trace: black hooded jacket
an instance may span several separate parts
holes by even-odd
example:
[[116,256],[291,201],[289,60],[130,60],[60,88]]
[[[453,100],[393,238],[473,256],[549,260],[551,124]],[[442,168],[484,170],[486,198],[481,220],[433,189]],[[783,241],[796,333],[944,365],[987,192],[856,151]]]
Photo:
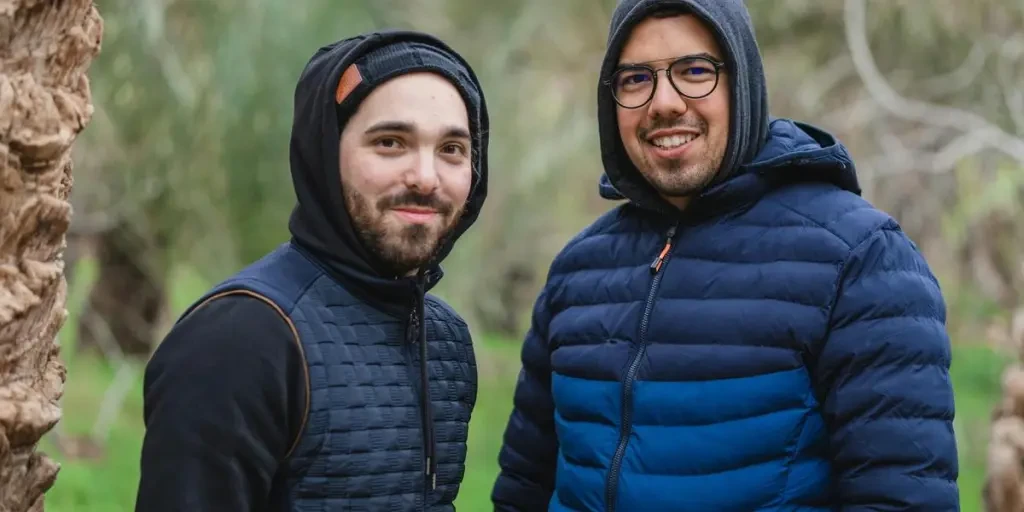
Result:
[[[334,345],[356,344],[334,352],[383,354],[396,339],[405,341],[405,360],[419,362],[405,377],[388,376],[388,385],[412,389],[431,389],[427,376],[456,382],[470,378],[446,373],[472,366],[472,397],[475,401],[475,368],[466,326],[451,309],[427,293],[443,275],[440,263],[480,213],[487,191],[487,112],[480,86],[467,63],[442,42],[426,34],[407,31],[380,31],[351,38],[320,48],[304,69],[296,89],[290,161],[297,202],[289,224],[293,240],[208,292],[189,308],[158,348],[147,366],[144,387],[146,434],[142,451],[141,474],[136,511],[243,511],[282,510],[298,501],[294,473],[340,475],[352,469],[344,464],[377,463],[371,458],[338,463],[331,452],[345,437],[336,431],[352,426],[335,424],[338,415],[319,405],[366,395],[339,374],[345,368],[387,368],[385,362],[363,355],[340,360],[338,370],[318,379],[327,355],[308,339],[320,332]],[[345,209],[338,170],[340,129],[339,116],[351,115],[356,107],[336,108],[333,94],[343,71],[370,51],[395,42],[439,52],[458,64],[449,78],[461,82],[473,137],[473,183],[462,221],[437,252],[434,261],[413,278],[386,275],[357,238]],[[417,398],[427,475],[426,494],[436,478],[438,487],[429,499],[437,505],[451,504],[462,470],[438,469],[437,445],[453,439],[434,439],[432,409],[437,410],[438,381],[431,390],[434,407],[425,407],[422,391]],[[348,299],[345,311],[313,322],[294,318],[301,298],[289,305],[256,292],[300,286],[282,273],[313,275],[309,288]],[[368,499],[360,507],[411,509],[411,504],[395,505],[396,496],[373,498],[383,482],[343,483],[341,476],[327,488],[305,485],[306,491],[329,501],[338,493]],[[357,333],[361,323],[375,320],[380,342],[346,339],[337,326]],[[297,271],[273,263],[288,258],[307,266]],[[367,406],[369,422],[385,417]],[[307,458],[300,472],[293,459]],[[369,86],[352,94],[368,95]],[[353,431],[369,427],[364,424],[351,427]],[[327,447],[324,435],[335,438]],[[405,400],[393,395],[393,404]]]

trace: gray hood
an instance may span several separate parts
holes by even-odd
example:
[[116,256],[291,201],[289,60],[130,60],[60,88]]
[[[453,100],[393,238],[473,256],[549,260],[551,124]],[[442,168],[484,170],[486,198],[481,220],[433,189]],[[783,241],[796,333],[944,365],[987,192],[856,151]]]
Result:
[[766,78],[749,13],[741,0],[620,0],[612,18],[606,51],[598,82],[598,114],[600,141],[605,174],[601,182],[610,183],[621,195],[637,205],[655,211],[676,212],[643,177],[632,163],[623,146],[618,130],[616,116],[616,104],[608,87],[603,85],[616,69],[620,53],[633,27],[654,11],[664,7],[680,7],[703,20],[712,30],[725,53],[726,69],[730,76],[731,112],[729,137],[722,165],[711,185],[721,183],[737,173],[737,169],[753,160],[767,141],[769,118]]

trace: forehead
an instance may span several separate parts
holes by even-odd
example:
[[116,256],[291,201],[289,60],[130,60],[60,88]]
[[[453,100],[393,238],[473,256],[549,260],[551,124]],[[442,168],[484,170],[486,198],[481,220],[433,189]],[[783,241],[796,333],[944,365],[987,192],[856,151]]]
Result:
[[632,30],[620,54],[619,65],[674,59],[683,56],[704,53],[710,54],[720,60],[724,58],[713,33],[705,24],[693,15],[678,15],[664,18],[649,17],[636,25]]
[[468,130],[468,115],[464,101],[455,86],[445,78],[433,73],[421,72],[397,76],[375,88],[360,105],[359,111],[352,120],[360,124],[373,124],[378,122],[398,119],[411,123],[419,129],[427,131],[455,126],[462,127]]

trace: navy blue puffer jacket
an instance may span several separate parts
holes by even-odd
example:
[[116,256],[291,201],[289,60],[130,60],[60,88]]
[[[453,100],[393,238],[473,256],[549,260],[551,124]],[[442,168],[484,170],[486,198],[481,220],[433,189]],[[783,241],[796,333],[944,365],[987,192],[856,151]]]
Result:
[[[606,214],[573,239],[555,259],[533,313],[532,326],[522,350],[523,366],[499,459],[501,471],[492,495],[498,511],[801,511],[958,510],[957,452],[953,430],[954,401],[948,371],[951,356],[941,289],[922,256],[894,220],[859,196],[852,162],[845,148],[828,134],[810,126],[782,119],[771,121],[767,141],[754,160],[694,200],[681,218],[648,211],[629,201]],[[606,197],[620,198],[605,177],[601,190]]]

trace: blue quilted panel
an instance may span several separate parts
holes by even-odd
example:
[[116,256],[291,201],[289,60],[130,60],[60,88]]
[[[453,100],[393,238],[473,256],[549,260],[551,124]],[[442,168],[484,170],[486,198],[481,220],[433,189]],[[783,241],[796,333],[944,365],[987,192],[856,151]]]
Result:
[[[777,121],[763,159],[772,162],[735,181],[735,187],[765,187],[755,201],[715,218],[679,224],[668,259],[655,276],[648,267],[663,248],[673,220],[625,204],[607,213],[573,239],[553,261],[522,350],[523,367],[499,459],[502,469],[492,494],[498,504],[546,504],[550,511],[604,511],[610,496],[617,511],[716,511],[825,510],[842,503],[845,510],[947,510],[957,500],[952,388],[949,381],[950,348],[945,329],[945,307],[938,284],[924,260],[893,219],[857,195],[825,180],[803,179],[772,188],[759,183],[758,172],[849,172],[849,158],[839,144],[824,149],[792,121]],[[786,160],[786,154],[802,154],[803,163]]]
[[426,494],[426,510],[451,512],[465,469],[468,422],[476,399],[477,373],[470,334],[464,321],[438,298],[428,295],[425,307],[430,392],[438,459],[437,488],[428,492],[424,485],[423,440],[419,407],[419,348],[405,340],[407,323],[361,303],[287,243],[216,290],[239,286],[268,295],[289,314],[299,333],[310,374],[311,395],[309,416],[300,442],[288,464],[287,478],[294,511],[361,510],[371,511],[420,510]]

